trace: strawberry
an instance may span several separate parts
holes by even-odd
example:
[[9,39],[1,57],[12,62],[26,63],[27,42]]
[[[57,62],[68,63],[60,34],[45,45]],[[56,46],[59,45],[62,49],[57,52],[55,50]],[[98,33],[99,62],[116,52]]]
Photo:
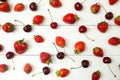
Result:
[[43,23],[44,19],[44,16],[42,15],[35,15],[33,19],[33,24],[39,25]]
[[101,33],[105,33],[107,31],[108,27],[108,23],[104,21],[103,21],[99,23],[98,22],[97,28]]
[[8,22],[6,22],[6,23],[2,25],[2,28],[5,32],[10,33],[8,32],[13,32],[15,29],[14,25],[12,23]]
[[109,0],[109,5],[113,5],[118,1],[120,0]]
[[22,3],[17,3],[14,7],[14,11],[19,12],[24,10],[24,4]]
[[120,39],[117,37],[112,37],[108,39],[108,43],[113,46],[117,46],[120,42]]
[[73,24],[80,19],[79,18],[77,15],[78,14],[68,13],[67,14],[63,16],[63,21],[68,24]]
[[116,18],[115,16],[114,22],[115,24],[120,26],[120,16],[119,14]]
[[25,73],[30,73],[32,71],[32,67],[30,63],[27,63],[25,64],[23,69]]
[[71,72],[69,70],[65,68],[61,68],[60,70],[56,71],[56,75],[61,77],[65,77]]
[[40,59],[42,63],[47,63],[49,65],[51,62],[52,64],[51,55],[49,53],[45,52],[41,52],[40,55]]
[[40,35],[34,35],[34,40],[38,43],[44,42],[44,40],[42,36]]
[[61,7],[62,5],[61,1],[59,0],[49,0],[50,5],[55,8]]
[[93,49],[93,53],[94,55],[99,57],[103,57],[103,53],[104,55],[103,50],[103,49],[99,47],[94,47]]
[[85,49],[85,42],[81,41],[77,41],[79,42],[76,42],[74,46],[75,48],[74,52],[76,53],[74,54],[78,54],[84,51]]
[[101,75],[100,71],[96,71],[92,73],[92,80],[99,80],[99,79]]
[[8,2],[1,2],[0,5],[0,11],[5,12],[10,12],[10,6]]
[[97,14],[100,10],[101,6],[97,3],[93,4],[92,4],[90,8],[90,9],[93,14]]
[[65,42],[66,43],[64,38],[60,36],[57,36],[55,40],[57,45],[58,46],[62,48],[65,46]]
[[5,64],[0,64],[0,72],[3,73],[7,71],[8,70],[8,66]]
[[24,43],[24,39],[20,40],[15,41],[14,46],[14,50],[15,48],[16,53],[21,54],[25,53],[28,48],[28,45],[25,41]]

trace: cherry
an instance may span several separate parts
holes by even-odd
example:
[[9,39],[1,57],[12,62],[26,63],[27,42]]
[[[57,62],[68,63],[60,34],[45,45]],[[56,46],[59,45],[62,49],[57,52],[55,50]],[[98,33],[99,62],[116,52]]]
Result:
[[6,58],[8,59],[12,59],[13,66],[13,70],[15,70],[15,68],[13,58],[15,56],[14,52],[9,51],[9,52],[6,53]]
[[111,58],[109,57],[104,57],[103,59],[103,63],[107,64],[110,70],[114,77],[117,77],[113,72],[109,64],[111,63]]
[[0,52],[3,51],[3,46],[4,45],[0,44]]
[[44,68],[43,66],[42,72],[39,72],[32,75],[32,77],[33,77],[38,74],[43,73],[45,74],[43,75],[48,75],[50,72],[50,68],[46,66]]
[[59,52],[59,51],[56,46],[54,42],[53,43],[53,44],[55,47],[58,53],[56,54],[58,55],[56,55],[58,59],[63,59],[64,57],[65,56],[66,56],[74,62],[76,61],[73,59],[65,53],[65,49],[64,52]]
[[83,7],[81,3],[80,2],[76,2],[74,5],[75,10],[79,11],[82,10]]
[[23,30],[26,32],[31,32],[32,30],[32,26],[28,24],[26,25],[22,22],[18,20],[13,20],[16,21],[24,25]]
[[113,13],[112,12],[108,12],[105,14],[105,18],[109,20],[113,18]]
[[87,27],[85,25],[81,25],[78,30],[80,33],[84,33],[84,34],[86,37],[87,38],[92,41],[94,41],[94,40],[90,38],[85,34],[87,31]]
[[52,22],[51,21],[50,26],[52,29],[56,29],[58,27],[58,23],[57,22],[53,22],[52,16],[50,10],[48,9],[49,14]]
[[38,5],[41,1],[41,0],[37,3],[35,2],[31,2],[29,5],[30,10],[35,11],[37,11],[38,7]]
[[7,2],[7,0],[0,0],[2,2]]

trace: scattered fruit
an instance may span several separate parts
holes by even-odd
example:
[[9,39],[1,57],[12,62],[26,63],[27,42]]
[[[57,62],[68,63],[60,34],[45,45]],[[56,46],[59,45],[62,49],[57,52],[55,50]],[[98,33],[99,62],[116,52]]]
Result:
[[102,32],[100,33],[105,33],[108,29],[108,23],[104,21],[103,21],[99,23],[98,23],[97,27],[98,31]]
[[80,33],[85,33],[83,34],[87,37],[86,38],[92,41],[94,41],[94,40],[90,38],[85,34],[87,31],[87,27],[85,25],[81,25],[78,30]]
[[73,24],[80,19],[79,18],[77,15],[78,14],[68,13],[67,14],[63,16],[63,21],[68,24]]
[[33,21],[33,24],[39,25],[43,23],[44,19],[44,16],[42,15],[35,15],[33,18],[32,23]]
[[8,69],[8,65],[6,64],[0,64],[0,72],[3,73],[7,71]]
[[120,0],[109,0],[109,5],[113,5]]
[[44,42],[44,38],[40,35],[34,35],[34,38],[35,42],[40,43]]
[[50,5],[55,8],[58,8],[62,6],[62,4],[60,0],[49,0]]
[[77,54],[78,54],[84,51],[85,49],[85,42],[81,41],[79,41],[75,43],[74,48],[75,48],[74,53]]
[[67,75],[71,72],[69,70],[65,68],[61,68],[60,70],[56,71],[56,76],[59,76],[63,78],[64,77],[69,76]]
[[92,4],[90,8],[90,9],[93,14],[97,14],[100,10],[101,7],[100,4],[96,3],[94,4]]
[[71,67],[71,69],[77,69],[83,67],[84,68],[88,68],[89,66],[89,61],[87,60],[82,60],[81,63],[81,65],[77,67]]
[[39,3],[40,5],[41,0],[37,3],[35,2],[31,2],[29,5],[29,9],[32,11],[37,11],[38,7]]
[[41,52],[40,55],[40,59],[42,63],[45,63],[49,65],[51,62],[52,64],[51,55],[47,52]]
[[48,10],[49,14],[52,22],[51,22],[50,26],[52,29],[56,29],[58,26],[57,22],[55,22],[53,21],[51,13],[49,9]]
[[15,67],[13,59],[15,55],[14,52],[9,51],[9,52],[6,53],[6,58],[8,59],[12,59],[13,66],[13,70],[15,70]]
[[23,26],[24,24],[23,30],[26,32],[31,32],[32,30],[32,26],[28,24],[26,25],[22,22],[18,20],[13,20],[16,21],[22,24]]
[[108,43],[113,46],[117,46],[120,42],[120,39],[117,37],[112,37],[108,39]]
[[28,45],[25,41],[24,43],[24,39],[20,40],[15,41],[14,46],[14,50],[15,48],[16,53],[21,54],[25,53],[26,52],[28,48]]
[[32,70],[32,67],[30,63],[27,63],[25,64],[23,69],[25,73],[29,74]]
[[17,3],[14,7],[14,11],[19,12],[23,11],[25,7],[23,3]]
[[114,23],[119,26],[120,26],[120,16],[119,14],[116,18],[115,16]]
[[99,80],[101,76],[101,74],[99,70],[92,73],[92,80]]
[[104,53],[102,48],[98,47],[94,47],[93,49],[93,53],[94,55],[99,57],[103,57]]
[[117,77],[113,72],[109,64],[112,62],[110,57],[104,57],[103,59],[103,63],[108,65],[109,68],[111,72],[115,78]]
[[0,52],[3,51],[3,46],[4,45],[0,44]]
[[3,2],[1,3],[0,4],[0,11],[5,12],[10,12],[10,6],[8,2]]
[[45,74],[43,75],[48,75],[50,72],[50,68],[46,66],[44,68],[43,66],[42,72],[39,72],[32,75],[32,77],[33,77],[38,74],[43,73]]

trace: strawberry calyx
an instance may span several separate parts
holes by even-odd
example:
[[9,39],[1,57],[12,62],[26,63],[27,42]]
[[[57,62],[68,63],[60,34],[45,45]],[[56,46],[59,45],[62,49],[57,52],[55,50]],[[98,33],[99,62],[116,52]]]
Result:
[[50,59],[47,60],[49,61],[45,62],[49,65],[51,62],[52,64],[52,60]]
[[60,71],[56,71],[56,76],[60,76]]
[[81,52],[78,50],[74,50],[75,55],[76,54],[79,54]]
[[74,17],[77,22],[79,19],[80,19],[77,15],[76,13],[74,16]]
[[22,44],[24,40],[24,38],[20,40],[18,40],[19,45],[20,44]]
[[120,15],[116,17],[115,20],[120,20]]
[[49,3],[52,4],[53,0],[49,0]]
[[100,77],[101,74],[99,70],[97,70],[96,72]]

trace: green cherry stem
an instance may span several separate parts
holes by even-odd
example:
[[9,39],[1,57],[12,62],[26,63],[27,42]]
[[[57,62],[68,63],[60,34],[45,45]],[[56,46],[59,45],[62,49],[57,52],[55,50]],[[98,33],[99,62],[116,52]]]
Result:
[[64,50],[64,54],[70,59],[74,62],[75,62],[75,60],[69,56],[66,52],[65,47]]
[[76,67],[71,67],[71,69],[77,69],[82,67],[83,66],[80,66]]
[[52,22],[53,22],[52,15],[50,11],[50,9],[48,9],[49,14]]
[[90,38],[84,33],[84,34],[86,37],[88,39],[92,41],[96,41]]
[[20,23],[23,25],[26,25],[24,23],[18,20],[13,20]]
[[53,43],[53,44],[55,47],[57,51],[58,53],[59,51],[54,42]]
[[85,0],[80,3],[82,4],[87,1]]
[[111,72],[115,78],[117,77],[113,72],[109,64],[108,65],[108,66]]
[[13,60],[12,58],[13,70],[15,70],[15,65]]
[[42,0],[38,0],[40,1],[36,4],[39,5],[41,1]]
[[33,77],[39,74],[43,73],[44,72],[39,72],[32,75],[32,77]]
[[106,14],[107,12],[104,6],[99,2],[97,2],[104,10]]

